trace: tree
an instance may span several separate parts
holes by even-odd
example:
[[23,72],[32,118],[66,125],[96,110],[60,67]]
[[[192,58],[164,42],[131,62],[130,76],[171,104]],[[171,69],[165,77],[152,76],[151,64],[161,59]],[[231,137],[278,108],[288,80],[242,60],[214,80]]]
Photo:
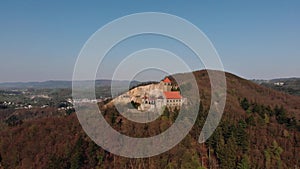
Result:
[[246,119],[246,121],[247,125],[256,126],[256,123],[254,118],[252,114],[251,116]]
[[293,118],[289,118],[287,122],[287,127],[290,128],[296,128],[297,124],[297,121],[295,117],[291,117]]
[[248,110],[249,106],[250,108],[249,100],[248,102],[247,98],[244,98],[241,102],[240,104],[241,106],[245,111]]
[[181,168],[186,169],[196,169],[201,167],[200,163],[198,159],[199,159],[197,155],[194,155],[190,152],[186,151],[183,155],[182,157],[182,161]]
[[140,103],[134,102],[133,100],[130,102],[132,106],[136,109],[138,109],[138,108],[140,105]]
[[282,168],[281,154],[283,151],[283,150],[278,144],[275,139],[272,143],[271,147],[267,148],[264,152],[265,158],[265,167],[268,168],[266,169],[271,168],[271,160],[273,159],[277,161],[277,168]]
[[241,147],[244,153],[245,152],[249,149],[249,142],[248,135],[244,128],[243,127],[239,125],[237,128],[236,133],[236,139],[237,145]]
[[244,155],[241,161],[237,164],[237,168],[240,169],[250,169],[251,168],[250,163],[249,157],[246,155]]
[[50,158],[49,162],[48,169],[59,169],[68,168],[68,167],[65,163],[66,160],[65,160],[61,157],[54,155],[53,154]]
[[7,120],[6,118],[5,123],[9,126],[14,126],[19,125],[23,123],[23,121],[19,119],[16,115],[14,115],[10,116]]
[[274,107],[274,112],[276,116],[276,118],[278,122],[278,123],[283,124],[288,122],[288,118],[286,117],[286,113],[284,108],[283,107],[282,105],[280,108],[276,105],[275,109]]
[[218,143],[216,152],[222,168],[227,169],[237,168],[236,167],[236,160],[237,148],[236,142],[234,137],[231,137],[227,140],[229,141],[225,144],[224,145],[224,141]]
[[163,116],[167,117],[169,120],[170,114],[170,112],[168,108],[165,108],[163,112]]
[[83,166],[84,160],[84,156],[83,141],[82,137],[79,137],[79,138],[76,143],[72,154],[71,157],[70,161],[71,165],[70,168],[73,169],[77,169],[81,168],[82,164]]

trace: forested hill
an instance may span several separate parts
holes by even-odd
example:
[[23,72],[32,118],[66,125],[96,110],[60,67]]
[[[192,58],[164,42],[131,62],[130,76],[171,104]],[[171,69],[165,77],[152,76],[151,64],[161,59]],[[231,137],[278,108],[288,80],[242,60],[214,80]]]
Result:
[[[25,121],[22,123],[9,126],[4,123],[0,123],[0,163],[2,168],[88,168],[112,168],[116,169],[127,168],[145,168],[156,169],[166,168],[170,169],[187,168],[223,168],[227,169],[236,168],[244,169],[251,168],[271,169],[276,168],[300,168],[300,97],[289,95],[257,84],[226,72],[227,84],[227,97],[225,110],[221,122],[211,138],[204,144],[198,144],[198,138],[210,106],[210,86],[208,74],[205,70],[193,72],[198,83],[201,97],[200,111],[195,125],[186,138],[168,152],[150,158],[140,159],[130,159],[116,156],[95,145],[83,131],[74,113],[70,115],[40,118]],[[116,130],[127,135],[137,137],[157,135],[170,127],[177,116],[177,111],[166,110],[160,118],[150,123],[144,124],[131,122],[119,114],[114,107],[106,108],[99,104],[106,119]]]
[[265,80],[253,80],[253,82],[257,83],[263,86],[267,87],[280,91],[293,95],[300,96],[300,78],[277,78],[279,79]]

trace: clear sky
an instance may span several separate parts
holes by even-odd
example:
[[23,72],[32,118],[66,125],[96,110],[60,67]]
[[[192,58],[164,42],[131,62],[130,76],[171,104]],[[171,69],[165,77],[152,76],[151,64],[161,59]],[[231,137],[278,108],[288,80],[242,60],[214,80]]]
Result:
[[82,47],[90,36],[101,27],[107,23],[122,16],[139,12],[161,12],[173,14],[186,19],[200,28],[213,43],[218,52],[226,70],[248,79],[259,78],[267,79],[281,77],[300,77],[300,1],[296,0],[286,1],[237,1],[183,1],[169,0],[157,1],[153,0],[149,1],[66,1],[12,1],[0,1],[0,82],[25,81],[66,80],[71,80],[76,59]]

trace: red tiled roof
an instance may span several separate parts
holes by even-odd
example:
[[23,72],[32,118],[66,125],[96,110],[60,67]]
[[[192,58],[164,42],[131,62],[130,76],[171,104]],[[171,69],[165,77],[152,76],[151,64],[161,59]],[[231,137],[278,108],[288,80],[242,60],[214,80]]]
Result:
[[167,77],[162,81],[166,83],[171,83],[170,79]]
[[180,92],[176,91],[172,91],[170,92],[164,92],[164,94],[167,100],[168,99],[181,99],[182,98]]

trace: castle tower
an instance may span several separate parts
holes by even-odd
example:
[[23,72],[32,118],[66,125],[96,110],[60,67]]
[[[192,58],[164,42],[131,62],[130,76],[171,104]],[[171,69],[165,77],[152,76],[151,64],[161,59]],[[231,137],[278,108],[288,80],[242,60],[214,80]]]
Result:
[[163,85],[163,90],[166,91],[171,91],[172,87],[172,83],[170,79],[167,77],[162,81]]

